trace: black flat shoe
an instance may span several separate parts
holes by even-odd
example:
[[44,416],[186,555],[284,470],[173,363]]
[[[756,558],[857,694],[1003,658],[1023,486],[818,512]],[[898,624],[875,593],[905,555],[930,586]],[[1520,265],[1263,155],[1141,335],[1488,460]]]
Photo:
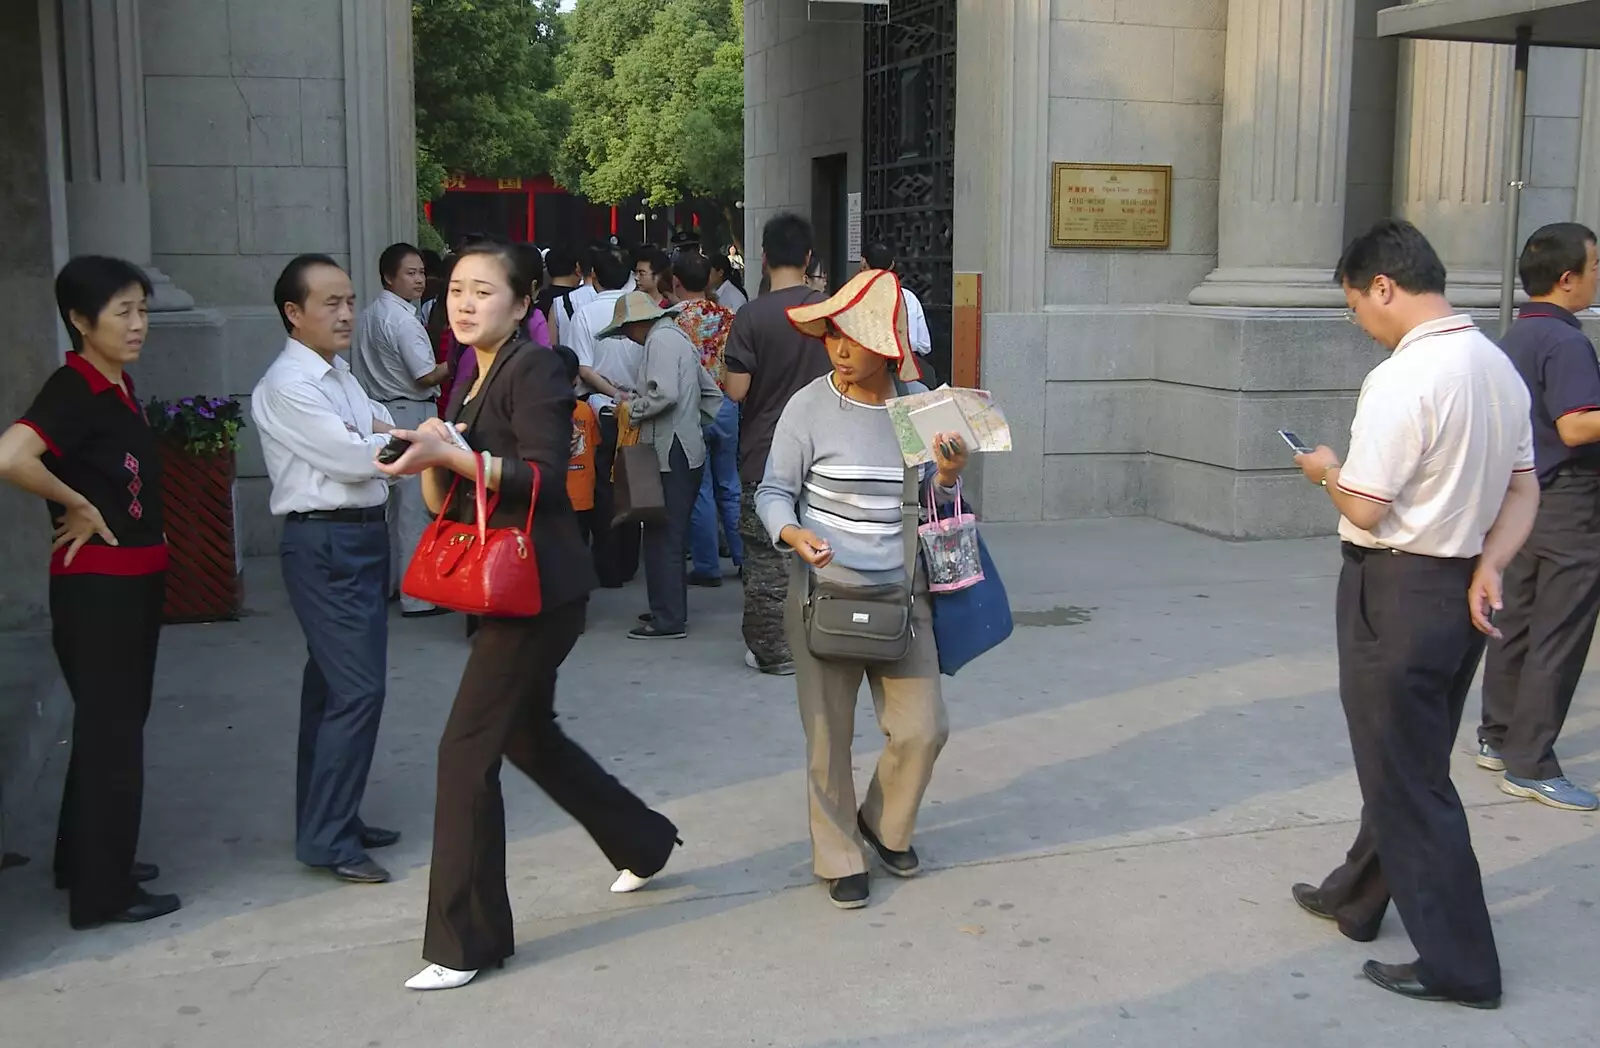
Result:
[[[133,882],[137,884],[147,883],[160,878],[160,868],[154,863],[136,862],[131,866],[130,875]],[[54,884],[57,890],[66,890],[69,886],[66,876],[59,872],[55,874]]]
[[828,891],[830,900],[835,907],[846,910],[863,908],[868,905],[869,893],[869,879],[867,874],[863,873],[827,881]]
[[108,923],[140,923],[168,915],[181,909],[181,899],[175,894],[154,895],[140,890],[134,902],[122,910],[97,920],[84,922],[72,921],[71,926],[76,930],[84,930]]
[[378,849],[393,846],[401,840],[402,835],[400,831],[371,826],[365,826],[360,835],[360,842],[363,848],[370,849]]
[[351,883],[366,884],[376,884],[389,882],[391,878],[390,872],[367,856],[355,862],[325,867],[338,879]]
[[1456,1003],[1469,1008],[1488,1010],[1498,1009],[1502,1001],[1501,995],[1482,999],[1463,999],[1429,987],[1420,981],[1416,974],[1415,964],[1387,964],[1369,959],[1362,968],[1363,974],[1376,985],[1402,996],[1421,1001]]
[[723,584],[723,579],[719,576],[714,577],[710,576],[701,576],[690,573],[687,577],[687,584],[694,587],[711,588],[721,587]]
[[1377,937],[1379,927],[1363,928],[1352,926],[1341,920],[1328,908],[1321,898],[1319,888],[1305,883],[1297,883],[1292,886],[1291,893],[1296,903],[1308,913],[1319,918],[1336,922],[1341,933],[1351,940],[1359,942],[1370,942]]
[[919,872],[920,866],[919,858],[913,847],[900,852],[888,849],[867,825],[858,811],[858,828],[863,838],[873,849],[889,872],[897,877],[908,878],[914,876]]

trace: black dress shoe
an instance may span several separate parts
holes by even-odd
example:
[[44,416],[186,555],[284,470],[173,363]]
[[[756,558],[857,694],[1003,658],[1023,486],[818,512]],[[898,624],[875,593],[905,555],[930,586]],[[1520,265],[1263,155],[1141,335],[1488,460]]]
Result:
[[1387,964],[1368,959],[1362,970],[1365,976],[1380,987],[1402,996],[1421,1001],[1450,1002],[1477,1009],[1491,1010],[1500,1008],[1502,998],[1498,995],[1489,998],[1465,999],[1428,987],[1416,976],[1415,963],[1405,964]]
[[[135,884],[152,882],[160,877],[160,868],[155,864],[136,861],[131,867],[130,874],[132,880]],[[55,887],[59,890],[66,890],[69,886],[68,880],[65,874],[58,871],[55,875]]]
[[359,841],[364,849],[378,849],[392,846],[400,841],[402,836],[401,831],[371,826],[365,826],[361,832]]
[[1305,883],[1297,883],[1292,886],[1291,893],[1295,901],[1303,910],[1319,918],[1336,922],[1341,933],[1354,941],[1369,942],[1377,937],[1378,927],[1374,926],[1370,928],[1353,926],[1338,918],[1327,906],[1321,898],[1319,888]]
[[830,900],[835,907],[842,909],[857,909],[867,906],[869,895],[869,881],[867,873],[862,873],[827,881]]
[[716,588],[723,586],[723,579],[719,576],[703,576],[689,573],[686,580],[688,585],[696,587],[709,588]]
[[858,828],[864,840],[871,846],[890,873],[898,877],[907,878],[914,876],[919,872],[920,866],[919,858],[913,847],[900,852],[888,849],[867,825],[858,811]]
[[73,920],[70,925],[76,930],[83,930],[107,923],[140,923],[171,914],[181,908],[181,899],[175,894],[154,895],[140,889],[134,902],[125,908],[97,920],[83,921]]
[[391,878],[390,872],[367,856],[351,863],[333,865],[326,868],[336,877],[346,882],[364,884],[376,884],[389,882]]

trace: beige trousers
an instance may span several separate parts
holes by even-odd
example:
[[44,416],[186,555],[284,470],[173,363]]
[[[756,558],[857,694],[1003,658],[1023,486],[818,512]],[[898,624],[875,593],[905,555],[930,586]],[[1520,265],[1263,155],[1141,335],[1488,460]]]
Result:
[[948,719],[942,697],[926,584],[919,567],[913,617],[915,635],[906,658],[895,664],[847,663],[817,660],[808,651],[802,626],[801,603],[805,589],[804,566],[793,557],[784,623],[795,662],[798,703],[807,742],[810,821],[815,875],[829,880],[865,872],[867,867],[857,824],[857,809],[851,750],[858,693],[863,676],[867,679],[885,746],[859,811],[862,819],[886,847],[900,852],[910,847],[918,811],[937,758],[949,735]]

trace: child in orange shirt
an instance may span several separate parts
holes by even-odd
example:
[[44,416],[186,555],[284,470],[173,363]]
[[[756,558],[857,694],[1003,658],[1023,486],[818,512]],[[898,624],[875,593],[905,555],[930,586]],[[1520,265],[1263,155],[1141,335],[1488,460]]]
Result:
[[[567,488],[570,501],[578,516],[580,529],[587,542],[593,534],[596,474],[596,453],[601,437],[598,422],[593,410],[587,402],[579,399],[574,408],[570,459],[567,476]],[[561,357],[571,381],[576,382],[580,370],[577,355],[568,346],[556,345],[551,350]]]

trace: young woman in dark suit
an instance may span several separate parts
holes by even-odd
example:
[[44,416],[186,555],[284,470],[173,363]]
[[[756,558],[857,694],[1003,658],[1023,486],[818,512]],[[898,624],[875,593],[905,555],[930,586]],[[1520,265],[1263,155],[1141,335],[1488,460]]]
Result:
[[588,592],[598,583],[565,489],[575,396],[559,356],[528,343],[524,331],[531,281],[523,255],[502,244],[478,244],[462,251],[451,274],[446,299],[454,337],[476,353],[478,379],[453,391],[447,415],[461,428],[474,452],[451,444],[443,420],[429,419],[416,431],[395,431],[413,445],[387,470],[395,474],[423,473],[425,499],[437,512],[457,474],[461,479],[449,516],[470,522],[478,457],[487,452],[486,484],[501,496],[489,526],[521,528],[527,517],[536,469],[540,479],[532,533],[542,589],[542,613],[528,618],[483,618],[440,744],[431,881],[423,954],[429,965],[406,983],[413,990],[451,989],[469,983],[480,968],[500,965],[514,950],[512,916],[506,888],[504,812],[499,777],[503,755],[583,825],[620,874],[613,890],[635,890],[663,868],[676,842],[676,828],[600,767],[556,722],[554,708],[556,673],[583,631]]

